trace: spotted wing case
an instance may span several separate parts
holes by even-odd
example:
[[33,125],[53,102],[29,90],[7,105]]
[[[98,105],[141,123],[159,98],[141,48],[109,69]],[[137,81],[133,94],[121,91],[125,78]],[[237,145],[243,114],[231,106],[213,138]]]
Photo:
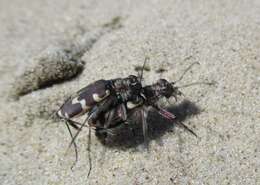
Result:
[[99,80],[95,82],[90,84],[82,89],[77,93],[76,97],[70,99],[63,105],[58,113],[59,117],[72,118],[78,116],[84,113],[89,111],[92,108],[99,102],[103,100],[111,94],[111,88],[109,84],[109,81],[105,80]]

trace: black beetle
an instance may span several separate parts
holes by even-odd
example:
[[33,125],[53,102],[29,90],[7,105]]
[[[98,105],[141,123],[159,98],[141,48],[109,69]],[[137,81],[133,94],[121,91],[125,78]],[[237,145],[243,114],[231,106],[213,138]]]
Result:
[[[104,114],[112,109],[118,105],[130,101],[134,102],[136,98],[135,97],[139,95],[141,91],[142,87],[141,83],[137,76],[131,75],[125,78],[118,78],[110,80],[99,80],[92,83],[88,85],[80,90],[73,96],[66,100],[64,104],[60,107],[56,114],[60,119],[65,120],[66,125],[72,138],[69,148],[73,144],[75,149],[76,157],[75,163],[71,166],[73,167],[77,160],[78,156],[77,152],[77,148],[75,140],[84,125],[88,122],[88,127],[99,127],[96,124],[101,114]],[[82,124],[77,122],[71,119],[82,115],[86,113],[88,114],[87,119]],[[69,125],[78,130],[77,133],[73,136],[71,131]]]
[[[146,119],[149,106],[153,108],[161,115],[166,118],[170,120],[174,120],[175,116],[174,115],[158,105],[158,101],[163,98],[170,99],[168,98],[174,97],[177,102],[178,96],[184,95],[178,88],[188,87],[188,86],[200,84],[212,85],[215,83],[209,82],[197,82],[189,84],[179,87],[174,85],[178,82],[181,81],[187,71],[194,65],[200,63],[196,62],[190,65],[183,73],[179,79],[174,82],[170,82],[165,79],[160,79],[155,83],[151,85],[144,86],[140,92],[139,96],[135,96],[135,102],[128,101],[123,104],[118,104],[116,108],[112,109],[105,114],[101,115],[99,120],[96,121],[99,122],[95,125],[100,125],[97,131],[102,132],[106,134],[105,132],[111,133],[111,129],[124,123],[124,122],[128,122],[128,117],[132,115],[136,112],[136,108],[140,107],[142,108],[137,110],[141,112],[142,123],[143,127],[143,131],[145,142],[147,141],[146,137],[147,133],[147,126]],[[185,125],[179,121],[175,120],[176,123],[182,126],[191,133],[197,137],[195,133]]]
[[143,129],[143,133],[145,145],[147,146],[147,128],[148,130],[147,120],[148,108],[152,107],[154,109],[162,116],[167,119],[173,121],[187,130],[192,134],[197,137],[197,135],[193,131],[180,121],[175,119],[176,117],[175,115],[163,108],[159,106],[158,101],[163,98],[170,99],[168,98],[174,97],[177,102],[178,97],[184,94],[178,89],[181,88],[199,84],[210,85],[214,85],[214,82],[198,82],[192,83],[185,85],[179,87],[175,85],[177,81],[178,83],[182,79],[187,71],[195,64],[200,64],[196,62],[189,66],[178,80],[174,82],[170,82],[165,79],[160,79],[155,83],[151,85],[144,86],[141,91],[140,95],[135,97],[136,98],[134,102],[128,101],[123,104],[118,104],[116,108],[112,109],[105,114],[101,115],[99,120],[97,120],[98,124],[100,127],[96,129],[96,135],[101,135],[105,139],[107,134],[113,134],[113,129],[120,126],[125,123],[129,124],[129,119],[128,118],[132,116],[136,117],[137,114],[141,115],[141,121]]
[[[105,114],[104,115],[100,115],[100,119],[96,121],[101,126],[96,128],[97,135],[102,133],[103,137],[110,133],[113,133],[113,129],[119,126],[122,126],[122,124],[127,123],[127,125],[129,120],[128,118],[138,113],[141,115],[141,119],[145,144],[147,145],[147,128],[148,130],[147,120],[148,108],[151,107],[155,109],[161,115],[165,118],[173,121],[175,119],[175,115],[174,115],[165,109],[160,107],[157,102],[162,98],[167,98],[173,97],[177,100],[178,96],[182,95],[182,93],[177,86],[174,86],[174,82],[169,82],[164,79],[159,79],[156,83],[143,87],[139,97],[138,98],[135,103],[129,101],[124,104],[119,104],[116,108],[112,109]],[[195,133],[180,121],[175,120],[176,123],[181,125],[191,133],[197,137]]]
[[[91,111],[91,120],[88,120],[90,124],[95,122],[99,115],[115,105],[126,102],[133,99],[136,95],[140,94],[141,88],[142,88],[141,84],[136,76],[132,75],[126,78],[119,78],[111,80],[99,80],[79,90],[73,98],[71,97],[67,100],[65,102],[60,108],[57,112],[57,116],[70,122],[71,118],[79,116],[91,110],[95,106],[103,101],[102,106],[98,106],[98,107],[95,111]],[[72,125],[77,128],[77,127],[72,121]]]

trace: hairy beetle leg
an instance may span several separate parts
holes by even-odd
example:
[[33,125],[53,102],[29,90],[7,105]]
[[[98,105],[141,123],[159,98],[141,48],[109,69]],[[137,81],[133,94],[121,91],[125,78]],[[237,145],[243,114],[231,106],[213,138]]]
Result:
[[[82,126],[84,124],[71,120],[72,119],[68,119],[64,120],[67,121],[71,126],[77,130],[79,130],[79,126]],[[90,127],[88,125],[84,125],[84,127]]]
[[[75,160],[71,167],[71,170],[73,170],[73,168],[77,162],[78,160],[78,153],[77,146],[74,140],[73,144],[75,152]],[[73,138],[73,136],[70,128],[67,122],[65,122],[67,128],[71,137],[72,140]],[[67,154],[67,151],[66,152]]]
[[180,121],[176,120],[176,116],[171,113],[170,112],[155,105],[153,107],[157,110],[160,115],[161,115],[165,118],[169,120],[174,121],[179,125],[183,127],[184,129],[188,131],[193,135],[196,137],[198,137],[197,134],[188,127],[183,123]]
[[148,129],[147,118],[148,112],[147,107],[143,107],[143,109],[141,109],[142,126],[144,140],[144,144],[146,149],[149,150],[148,135]]

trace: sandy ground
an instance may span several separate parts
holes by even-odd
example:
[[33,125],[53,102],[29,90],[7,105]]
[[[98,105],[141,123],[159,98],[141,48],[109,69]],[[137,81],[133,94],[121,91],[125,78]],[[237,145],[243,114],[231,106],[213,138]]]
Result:
[[[50,0],[42,1],[0,0],[0,112],[0,184],[12,185],[49,184],[116,184],[120,185],[137,184],[260,184],[260,97],[259,93],[260,77],[260,1],[224,0],[216,1],[190,0],[184,1],[172,0],[132,1],[92,0],[86,1]],[[172,107],[173,113],[181,116],[184,123],[188,125],[199,135],[199,140],[181,129],[149,113],[150,130],[150,152],[145,151],[139,137],[121,138],[119,146],[104,147],[92,133],[92,151],[93,169],[91,175],[87,178],[88,167],[87,148],[87,129],[80,134],[77,142],[79,146],[79,161],[72,172],[70,169],[75,157],[72,149],[65,157],[65,152],[70,140],[69,135],[64,124],[60,121],[50,119],[50,114],[59,107],[67,96],[93,81],[101,78],[108,79],[135,74],[134,67],[143,63],[145,56],[151,58],[148,64],[151,70],[144,75],[146,85],[161,77],[156,71],[162,67],[167,70],[161,76],[173,82],[179,77],[187,66],[194,62],[200,62],[201,66],[196,66],[186,74],[180,85],[196,81],[217,81],[216,86],[195,86],[183,89],[185,97]],[[54,62],[56,56],[54,51],[50,49],[53,58],[49,59],[48,48],[54,48],[63,55],[61,47],[65,42],[73,45],[74,40],[85,40],[87,44],[79,51],[84,51],[79,58],[85,62],[84,70],[75,78],[58,84],[54,81],[50,87],[34,91],[39,85],[33,76],[56,73],[51,66],[44,71],[35,70],[39,64],[39,56],[47,57],[47,61]],[[11,95],[15,90],[23,88],[24,77],[20,75],[27,71],[31,71],[29,81],[25,83],[29,94],[14,99]],[[107,31],[105,26],[116,18],[120,18],[121,26]],[[63,72],[60,78],[66,79],[67,72]],[[73,47],[69,46],[69,53],[73,53]],[[64,61],[71,60],[70,54]],[[56,78],[56,74],[50,78]]]

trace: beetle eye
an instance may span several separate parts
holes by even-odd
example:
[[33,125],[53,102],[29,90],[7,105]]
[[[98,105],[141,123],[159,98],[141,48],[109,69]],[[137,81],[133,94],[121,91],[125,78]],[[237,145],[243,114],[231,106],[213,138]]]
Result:
[[138,80],[136,76],[132,75],[130,75],[129,78],[130,83],[134,85],[135,84],[139,81]]

